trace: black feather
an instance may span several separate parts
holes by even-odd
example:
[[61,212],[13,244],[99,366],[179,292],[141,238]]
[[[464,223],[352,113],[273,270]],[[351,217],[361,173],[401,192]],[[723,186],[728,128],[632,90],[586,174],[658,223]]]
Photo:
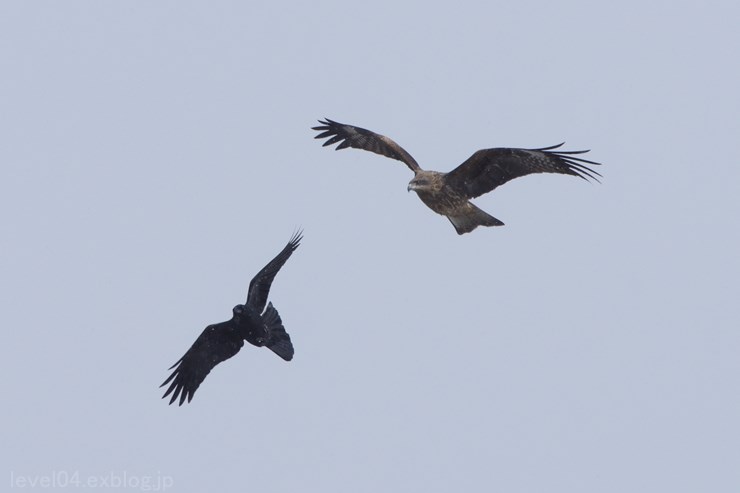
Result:
[[284,359],[289,360],[292,356],[293,347],[277,312],[270,303],[267,311],[262,315],[270,288],[276,274],[299,245],[302,238],[302,232],[298,230],[279,254],[268,263],[251,281],[246,304],[235,307],[233,319],[206,327],[186,353],[169,370],[174,370],[160,387],[170,384],[162,398],[171,394],[170,405],[179,399],[179,406],[186,401],[190,402],[195,392],[214,367],[237,354],[243,346],[245,340],[256,346],[275,345],[274,351]]

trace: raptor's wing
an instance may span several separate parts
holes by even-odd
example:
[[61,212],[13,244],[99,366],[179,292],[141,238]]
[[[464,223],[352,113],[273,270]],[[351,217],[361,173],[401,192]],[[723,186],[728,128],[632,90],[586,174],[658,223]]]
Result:
[[480,150],[475,153],[458,167],[446,174],[445,179],[446,184],[458,192],[470,198],[478,197],[515,178],[534,173],[556,173],[572,175],[587,179],[598,180],[599,173],[588,167],[584,164],[597,165],[601,164],[572,156],[576,154],[582,154],[589,151],[554,151],[564,144],[538,149],[496,148]]
[[339,150],[349,147],[370,151],[403,162],[414,172],[420,170],[419,165],[411,155],[395,142],[389,138],[366,129],[333,121],[328,118],[324,121],[319,120],[320,126],[312,127],[312,129],[322,132],[314,137],[320,139],[330,137],[322,146],[328,146],[340,142],[335,149]]

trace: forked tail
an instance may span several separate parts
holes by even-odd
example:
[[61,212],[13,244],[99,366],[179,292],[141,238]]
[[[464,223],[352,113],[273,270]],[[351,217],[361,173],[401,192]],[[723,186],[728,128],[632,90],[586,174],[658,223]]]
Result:
[[454,226],[459,235],[473,231],[477,226],[504,226],[503,222],[495,218],[477,207],[471,203],[468,203],[463,214],[455,216],[446,216]]

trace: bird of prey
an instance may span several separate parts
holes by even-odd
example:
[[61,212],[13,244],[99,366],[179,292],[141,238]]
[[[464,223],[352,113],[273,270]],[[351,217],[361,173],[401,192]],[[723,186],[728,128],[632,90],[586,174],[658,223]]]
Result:
[[169,369],[174,371],[160,387],[172,382],[162,398],[172,394],[169,405],[179,399],[180,407],[186,399],[190,402],[195,392],[208,374],[215,366],[237,354],[246,341],[258,347],[265,346],[286,361],[290,361],[294,354],[294,348],[277,311],[270,302],[265,307],[272,282],[280,269],[299,245],[303,235],[298,230],[277,256],[270,261],[250,282],[246,303],[234,306],[231,320],[207,326],[188,351]]
[[458,167],[447,173],[422,169],[411,155],[390,138],[362,128],[333,121],[327,118],[318,122],[322,125],[311,128],[320,132],[315,138],[320,139],[328,138],[322,146],[338,143],[336,150],[352,147],[369,151],[403,162],[414,172],[414,178],[409,182],[407,190],[416,192],[422,202],[435,212],[447,217],[460,235],[471,232],[478,226],[503,226],[503,222],[488,214],[471,203],[470,199],[480,196],[513,179],[533,173],[557,173],[577,176],[587,180],[591,178],[597,181],[600,174],[581,163],[596,165],[601,164],[572,156],[589,151],[558,151],[562,144],[536,149],[498,148],[485,149],[477,151]]

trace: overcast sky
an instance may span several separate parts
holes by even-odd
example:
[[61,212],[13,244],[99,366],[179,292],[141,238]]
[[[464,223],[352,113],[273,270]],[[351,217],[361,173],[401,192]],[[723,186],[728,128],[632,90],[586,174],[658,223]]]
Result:
[[[537,2],[370,2],[42,2],[0,2],[0,288],[3,328],[0,482],[13,490],[41,491],[40,478],[76,476],[100,491],[126,475],[125,492],[166,485],[174,492],[632,492],[737,492],[740,487],[740,164],[735,147],[740,136],[740,4],[733,2]],[[518,179],[474,202],[507,224],[462,236],[405,188],[412,175],[402,164],[365,151],[323,149],[309,128],[324,116],[391,136],[428,169],[449,171],[481,147],[543,147],[565,141],[568,149],[592,149],[587,157],[603,163],[601,185],[558,174]],[[277,276],[271,294],[297,351],[291,363],[250,345],[211,373],[188,406],[168,406],[157,387],[207,324],[228,320],[255,273],[283,247],[298,226],[305,230],[304,242]]]

